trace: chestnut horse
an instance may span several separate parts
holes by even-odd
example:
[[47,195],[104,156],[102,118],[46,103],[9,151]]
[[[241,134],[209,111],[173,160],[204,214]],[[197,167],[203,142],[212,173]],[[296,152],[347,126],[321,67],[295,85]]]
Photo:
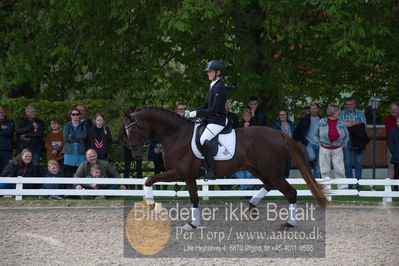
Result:
[[[279,190],[287,199],[291,207],[296,205],[297,191],[283,178],[286,159],[289,152],[320,207],[325,208],[328,203],[323,191],[312,177],[310,168],[303,152],[291,138],[283,132],[267,127],[254,126],[252,127],[236,129],[236,150],[232,159],[224,161],[215,161],[215,168],[216,176],[228,176],[240,170],[246,169],[262,181],[264,187],[256,194],[258,198],[250,202],[250,206],[254,207],[267,192],[273,189]],[[192,222],[185,225],[183,229],[188,231],[198,227],[200,223],[199,210],[198,206],[199,202],[196,180],[200,177],[199,170],[202,161],[194,155],[191,149],[191,141],[194,130],[194,122],[164,108],[148,106],[136,110],[131,114],[125,113],[125,127],[127,135],[132,147],[139,147],[147,144],[151,132],[158,137],[163,148],[163,158],[166,171],[148,178],[144,187],[147,199],[153,199],[151,186],[157,182],[185,182],[192,205]],[[291,217],[285,227],[291,227],[296,224],[295,218]]]

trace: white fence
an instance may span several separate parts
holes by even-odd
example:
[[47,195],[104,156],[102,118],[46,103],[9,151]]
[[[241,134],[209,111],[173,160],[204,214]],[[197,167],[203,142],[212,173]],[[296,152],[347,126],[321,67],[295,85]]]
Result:
[[[127,185],[144,185],[145,179],[102,178],[59,178],[7,177],[0,177],[0,183],[16,184],[16,189],[0,189],[0,195],[16,195],[15,200],[22,200],[22,196],[33,195],[55,195],[78,196],[97,196],[101,195],[108,196],[144,196],[144,190],[92,190],[88,189],[84,190],[66,189],[24,189],[22,184],[104,184]],[[393,197],[399,197],[399,192],[390,190],[392,185],[399,186],[399,180],[385,179],[363,179],[359,180],[353,179],[335,179],[321,180],[317,179],[318,182],[325,185],[329,192],[329,200],[333,196],[350,196],[371,197],[382,197],[384,202],[391,202]],[[197,183],[202,189],[198,191],[199,196],[206,200],[210,197],[234,197],[251,196],[257,191],[253,190],[209,190],[209,186],[216,185],[262,185],[261,181],[257,179],[219,179],[206,181],[197,179]],[[357,183],[362,186],[384,186],[384,191],[359,191],[355,189],[336,189],[330,185],[355,185]],[[189,197],[188,191],[160,190],[153,190],[154,197]],[[291,178],[286,180],[291,184],[307,184],[302,178]],[[310,190],[306,189],[297,189],[297,196],[312,196]],[[279,191],[274,190],[268,193],[268,196],[283,196]],[[174,185],[175,183],[160,182],[155,185]],[[182,182],[177,182],[178,185],[186,185]]]

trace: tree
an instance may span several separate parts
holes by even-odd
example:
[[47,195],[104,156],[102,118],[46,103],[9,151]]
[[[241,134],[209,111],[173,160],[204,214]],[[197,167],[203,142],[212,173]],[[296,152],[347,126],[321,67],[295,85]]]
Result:
[[172,106],[177,102],[185,102],[192,108],[198,106],[209,84],[202,69],[210,59],[222,59],[227,65],[226,78],[230,99],[246,102],[249,94],[260,97],[271,118],[279,108],[305,101],[309,97],[324,104],[340,102],[342,92],[353,93],[361,105],[366,105],[372,93],[378,93],[386,97],[386,102],[398,98],[398,14],[399,4],[393,0],[378,1],[374,0],[327,0],[323,1],[299,0],[260,1],[250,0],[216,1],[202,0],[143,1],[111,0],[96,1],[78,0],[70,1],[32,0],[2,0],[0,4],[0,43],[7,48],[0,52],[0,91],[7,96],[17,95],[30,90],[32,95],[52,100],[63,98],[115,98],[137,105],[151,104]]

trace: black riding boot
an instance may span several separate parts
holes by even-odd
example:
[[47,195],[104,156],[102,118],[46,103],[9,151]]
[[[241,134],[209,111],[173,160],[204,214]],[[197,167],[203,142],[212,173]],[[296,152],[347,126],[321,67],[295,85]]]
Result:
[[205,174],[204,179],[214,179],[215,177],[215,173],[214,169],[215,167],[214,158],[211,149],[209,140],[205,140],[204,144],[202,145],[204,158],[207,166],[207,170]]

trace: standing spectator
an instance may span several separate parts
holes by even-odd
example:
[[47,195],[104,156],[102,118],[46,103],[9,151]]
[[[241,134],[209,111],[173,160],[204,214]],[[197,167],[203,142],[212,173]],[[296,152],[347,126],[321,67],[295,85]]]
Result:
[[[389,148],[391,155],[391,159],[390,164],[391,162],[394,166],[394,173],[393,178],[395,179],[399,179],[399,116],[396,120],[396,127],[391,129],[389,136]],[[398,186],[393,186],[393,191],[398,191]]]
[[[138,178],[142,178],[142,161],[141,154],[139,158],[139,156],[133,156],[131,147],[129,142],[127,138],[126,131],[124,125],[122,125],[119,132],[118,139],[119,144],[124,148],[124,178],[128,178],[130,177],[131,167],[132,160],[135,159],[135,167],[136,177]],[[136,108],[134,107],[129,107],[128,111],[131,115],[132,114]],[[137,185],[137,189],[141,189],[141,185]],[[134,187],[134,185],[130,186],[128,187]],[[138,158],[133,158],[133,157],[137,157]]]
[[[59,178],[63,176],[63,174],[59,164],[56,160],[49,160],[47,169],[44,174],[43,176],[45,177],[54,178]],[[39,195],[39,200],[48,200],[46,199],[55,200],[60,200],[64,199],[60,196],[56,195],[47,196],[45,195],[41,195],[40,197]],[[44,184],[40,187],[43,189],[60,189],[61,186],[58,184]]]
[[19,149],[22,150],[28,148],[32,153],[32,161],[35,166],[38,166],[40,162],[40,157],[43,146],[43,141],[42,141],[44,130],[44,122],[36,117],[36,108],[32,106],[26,106],[25,111],[26,117],[20,119],[16,122],[16,126],[15,130],[19,143]]
[[177,105],[176,103],[176,108],[175,112],[178,114],[182,117],[184,117],[186,109],[186,105],[182,103],[178,103]]
[[[39,172],[38,170],[38,166],[34,165],[32,161],[32,152],[28,149],[23,149],[19,155],[7,165],[1,174],[2,177],[16,177],[20,176],[25,177],[37,177]],[[15,189],[15,184],[1,184],[1,177],[0,179],[0,189]],[[25,184],[24,188],[30,189],[39,187],[37,185]],[[10,196],[3,196],[6,197],[12,197]]]
[[45,138],[45,142],[46,156],[48,161],[53,160],[57,161],[58,165],[59,163],[59,168],[61,169],[60,165],[64,165],[63,164],[64,155],[62,154],[62,150],[64,146],[64,141],[63,134],[60,130],[60,125],[57,119],[51,119],[50,121],[50,125],[51,131],[47,134]]
[[[149,161],[153,161],[154,165],[154,173],[155,175],[165,171],[162,154],[162,146],[158,139],[154,135],[150,135],[150,142],[148,155],[148,159]],[[163,185],[161,189],[167,190],[167,185]],[[160,189],[161,187],[160,185],[156,185],[156,189]]]
[[6,112],[5,108],[1,107],[0,108],[0,173],[2,172],[11,159],[13,146],[13,140],[12,142],[14,131],[14,124],[12,120],[8,120],[6,116]]
[[96,150],[99,159],[103,160],[107,160],[107,156],[112,144],[112,136],[109,127],[106,127],[104,123],[104,117],[101,113],[97,113],[95,117],[95,126],[91,128],[89,128],[89,132],[88,136],[89,140],[89,148],[92,148]]
[[340,108],[335,105],[330,105],[326,110],[327,117],[320,119],[317,127],[314,132],[315,139],[320,147],[319,154],[321,178],[324,179],[329,179],[331,176],[331,161],[333,166],[335,174],[335,178],[345,178],[344,158],[343,149],[348,144],[349,134],[345,124],[339,119],[340,115]]
[[[245,108],[243,114],[243,119],[240,123],[240,127],[246,128],[250,126],[251,126],[251,122],[252,114],[250,109],[249,108]],[[255,178],[249,171],[245,170],[242,170],[235,173],[235,176],[240,179],[246,179]],[[239,186],[240,190],[246,190],[255,189],[255,186],[253,185],[241,185]]]
[[231,125],[232,128],[234,129],[239,127],[239,120],[237,114],[234,113],[229,111],[230,110],[230,106],[229,102],[226,102],[225,108],[228,120]]
[[87,125],[79,120],[80,113],[78,109],[73,108],[70,113],[71,121],[67,122],[64,127],[63,132],[63,136],[65,144],[62,152],[64,155],[64,162],[66,174],[67,177],[72,177],[80,164],[85,161],[86,142],[87,136]]
[[[395,128],[396,126],[396,121],[399,116],[399,105],[396,103],[391,103],[390,106],[390,115],[384,117],[385,131],[386,132],[387,144],[390,144],[389,143],[389,137],[391,129]],[[394,166],[391,162],[392,155],[389,148],[389,145],[388,146],[388,154],[387,158],[388,168],[388,177],[392,179],[394,176]]]
[[92,120],[86,117],[86,115],[87,115],[85,106],[81,104],[74,107],[80,112],[80,116],[79,118],[82,123],[86,124],[87,128],[89,129],[93,127],[94,126]]
[[267,125],[263,111],[260,109],[259,104],[257,97],[253,96],[252,95],[249,99],[249,101],[248,108],[250,109],[252,116],[251,121],[251,125],[254,126],[265,126]]
[[[294,123],[290,119],[289,121],[288,111],[284,110],[280,110],[279,113],[277,120],[274,122],[273,127],[274,128],[283,132],[290,136],[292,138],[294,133],[295,127]],[[288,154],[287,156],[285,169],[284,174],[284,178],[289,178],[289,174],[291,163],[291,156]]]
[[318,142],[314,138],[314,131],[316,128],[320,119],[319,114],[318,116],[319,111],[319,107],[317,103],[312,103],[309,107],[309,113],[301,118],[295,130],[294,135],[294,139],[303,143],[308,161],[312,163],[313,169],[313,178],[320,178],[319,153],[319,145],[315,144]]
[[[352,165],[352,158],[354,158],[355,168],[355,177],[358,181],[362,176],[362,151],[365,147],[367,143],[362,147],[355,145],[354,134],[350,134],[355,131],[365,134],[366,126],[366,121],[364,112],[360,110],[356,109],[356,100],[352,98],[346,98],[345,103],[346,109],[341,112],[340,117],[343,121],[347,128],[350,133],[348,145],[344,147],[345,174],[347,178],[353,178]],[[357,183],[357,188],[360,188]]]
[[[90,177],[92,176],[91,171],[94,166],[98,167],[101,171],[101,177],[108,178],[120,178],[119,174],[118,173],[111,165],[108,161],[98,159],[96,151],[93,149],[88,149],[86,152],[86,158],[87,160],[82,163],[77,170],[74,176],[82,178],[86,177]],[[118,185],[108,185],[107,184],[106,189],[116,189]],[[82,189],[83,187],[82,185],[78,184],[74,186],[77,189]],[[123,185],[119,185],[120,189],[125,189],[127,188]]]

